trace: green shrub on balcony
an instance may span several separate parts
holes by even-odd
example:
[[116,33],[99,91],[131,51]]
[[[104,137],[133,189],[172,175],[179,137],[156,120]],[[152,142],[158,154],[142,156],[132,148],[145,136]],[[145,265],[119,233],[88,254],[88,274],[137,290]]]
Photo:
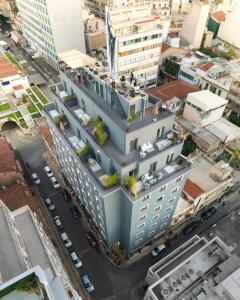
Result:
[[64,115],[62,114],[54,117],[54,121],[57,125],[58,124],[62,121],[64,120]]
[[134,176],[127,176],[124,178],[124,182],[126,186],[133,195],[136,196],[138,192],[137,189],[137,178]]
[[127,120],[130,124],[131,123],[138,119],[140,117],[141,113],[139,110],[138,112],[134,113],[136,112],[130,114],[130,115]]
[[108,132],[107,131],[107,127],[99,116],[96,117],[91,119],[91,121],[94,125],[94,127],[92,132],[96,138],[98,142],[100,145],[104,145],[106,141],[109,136]]
[[90,143],[87,143],[84,147],[76,150],[77,155],[80,156],[85,155],[83,154],[91,153],[93,149]]
[[116,173],[112,175],[105,175],[102,180],[102,184],[106,187],[108,188],[113,186],[119,183],[120,181],[120,176]]

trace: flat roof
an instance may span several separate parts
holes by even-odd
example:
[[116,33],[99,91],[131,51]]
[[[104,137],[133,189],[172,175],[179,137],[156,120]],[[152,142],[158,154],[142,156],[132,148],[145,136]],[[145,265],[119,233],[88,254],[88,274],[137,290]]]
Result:
[[209,111],[207,110],[215,109],[223,105],[227,105],[228,101],[221,97],[213,93],[208,90],[203,90],[197,92],[191,93],[188,95],[187,100],[188,101],[193,104],[200,108],[204,111]]
[[18,74],[18,70],[16,66],[14,64],[10,63],[8,59],[6,57],[2,56],[0,58],[0,79],[2,79],[13,76]]
[[206,129],[221,140],[223,142],[227,142],[231,141],[240,137],[240,128],[229,121],[223,118],[222,118],[217,121],[211,124],[206,126]]
[[180,98],[186,98],[189,93],[191,93],[199,91],[199,88],[190,84],[183,80],[173,80],[175,81],[168,82],[156,87],[145,90],[145,92],[149,95],[154,97],[164,102],[169,100],[175,97]]
[[185,210],[187,208],[191,206],[191,205],[187,200],[180,196],[179,200],[178,200],[176,208],[174,212],[174,217]]

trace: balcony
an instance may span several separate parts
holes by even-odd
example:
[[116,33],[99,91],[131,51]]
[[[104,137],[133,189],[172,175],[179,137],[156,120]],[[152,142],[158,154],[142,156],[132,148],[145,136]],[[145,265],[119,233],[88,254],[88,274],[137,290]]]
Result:
[[149,194],[152,190],[156,189],[158,185],[160,186],[164,184],[165,182],[167,183],[170,179],[171,181],[171,177],[175,178],[182,175],[183,174],[188,171],[191,167],[191,163],[187,161],[184,157],[180,155],[177,159],[173,161],[163,168],[157,171],[151,172],[149,172],[145,174],[138,179],[136,183],[133,184],[136,186],[134,186],[128,190],[125,186],[124,188],[125,190],[132,195],[135,199],[144,196],[145,194]]

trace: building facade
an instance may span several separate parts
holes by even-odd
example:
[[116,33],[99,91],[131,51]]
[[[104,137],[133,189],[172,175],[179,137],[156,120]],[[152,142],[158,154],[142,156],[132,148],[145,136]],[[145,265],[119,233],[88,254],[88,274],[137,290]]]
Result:
[[[110,250],[115,243],[119,242],[131,253],[143,246],[155,238],[166,233],[185,181],[185,176],[191,168],[189,163],[180,155],[182,147],[182,141],[178,139],[177,133],[172,130],[175,115],[159,107],[157,103],[149,102],[147,96],[144,92],[134,95],[129,92],[129,84],[125,81],[124,86],[118,81],[113,81],[111,86],[106,70],[93,59],[74,51],[70,51],[59,56],[61,77],[63,90],[59,93],[59,97],[54,104],[46,106],[46,113],[58,157],[63,173],[78,196],[89,217],[95,225],[98,232]],[[60,117],[66,123],[65,127],[56,125]],[[125,89],[125,96],[121,93]],[[101,139],[104,134],[106,139]]]
[[71,1],[71,5],[69,5],[69,1],[65,0],[61,1],[61,5],[56,5],[55,0],[41,0],[37,2],[33,0],[28,1],[26,0],[18,0],[16,1],[21,21],[23,34],[26,40],[32,49],[36,51],[48,61],[53,67],[57,68],[57,58],[56,53],[57,53],[71,49],[76,49],[85,52],[84,29],[81,11],[81,4],[76,0]]
[[111,8],[106,7],[106,23],[108,64],[113,78],[118,79],[122,76],[129,77],[132,72],[134,76],[142,86],[155,85],[157,78],[161,51],[163,27],[160,20],[160,16],[152,15],[150,5],[138,5],[127,5],[120,8]]

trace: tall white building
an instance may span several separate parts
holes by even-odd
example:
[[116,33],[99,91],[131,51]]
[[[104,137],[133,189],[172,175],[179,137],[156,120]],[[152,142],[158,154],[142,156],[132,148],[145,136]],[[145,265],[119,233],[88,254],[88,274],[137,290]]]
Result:
[[67,50],[76,49],[85,53],[84,27],[81,12],[81,2],[77,0],[62,0],[58,3],[54,0],[16,0],[17,5],[21,19],[22,25],[23,33],[29,45],[48,61],[52,66],[56,67],[56,54]]
[[138,5],[131,4],[120,7],[112,8],[106,7],[106,22],[108,63],[112,78],[119,79],[122,75],[129,77],[132,72],[137,80],[143,85],[151,85],[156,83],[162,42],[162,34],[163,30],[161,25],[160,16],[152,15],[150,5]]

